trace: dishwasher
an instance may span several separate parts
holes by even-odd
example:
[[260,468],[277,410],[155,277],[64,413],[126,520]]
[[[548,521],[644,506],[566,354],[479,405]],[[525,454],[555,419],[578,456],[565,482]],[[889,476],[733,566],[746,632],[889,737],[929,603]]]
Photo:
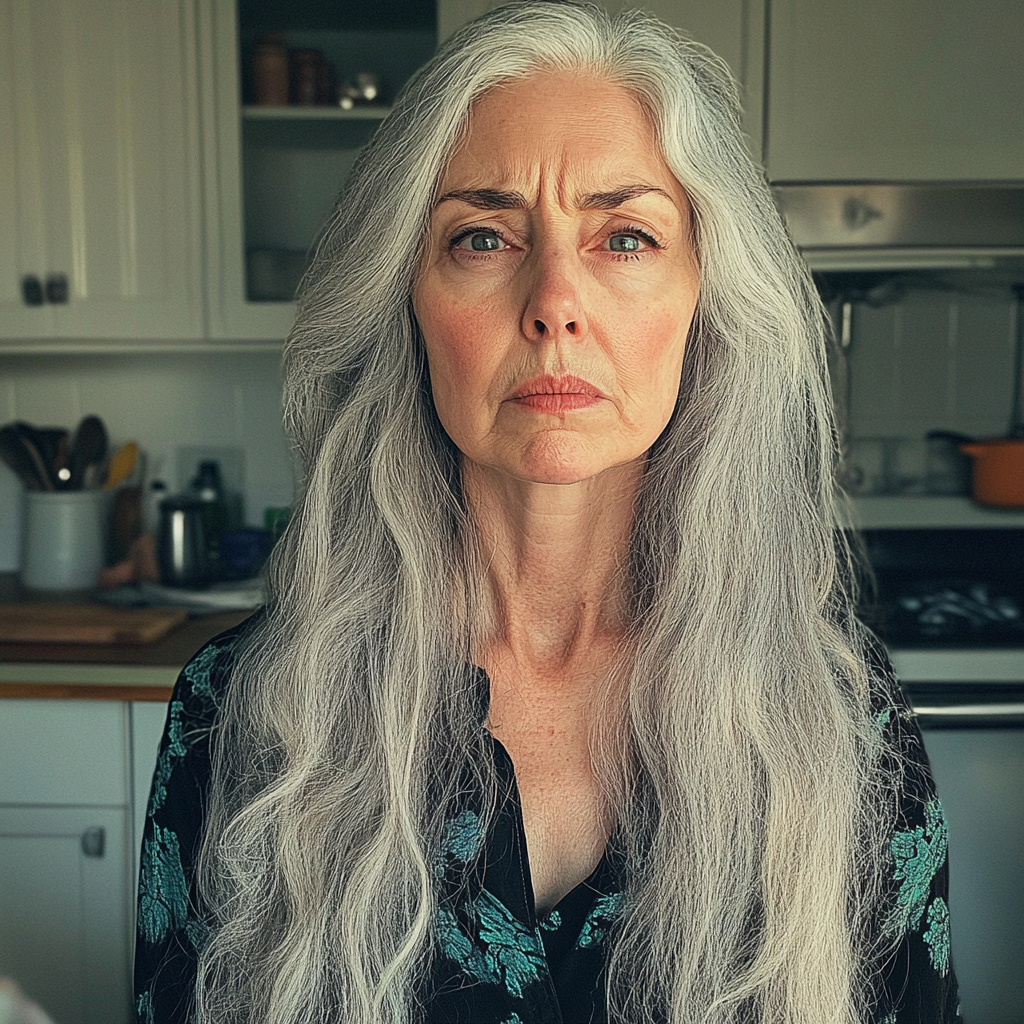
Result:
[[948,826],[952,961],[959,983],[964,1024],[1021,1024],[1024,1020],[1024,653],[1024,529],[977,529],[969,530],[866,530],[863,536],[875,577],[875,589],[861,615],[885,642],[903,688],[916,713]]

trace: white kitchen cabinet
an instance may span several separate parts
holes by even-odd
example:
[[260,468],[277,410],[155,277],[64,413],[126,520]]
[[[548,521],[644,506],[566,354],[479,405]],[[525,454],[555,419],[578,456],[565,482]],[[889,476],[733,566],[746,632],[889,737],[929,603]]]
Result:
[[951,0],[896,2],[885,0],[775,0],[770,6],[766,164],[772,181],[989,180],[1024,178],[1024,5],[1018,0],[982,0],[968,5]]
[[121,702],[5,698],[0,706],[0,976],[10,976],[60,1024],[127,1024],[131,1007],[130,972],[133,924],[134,886],[131,864],[135,859],[129,803],[131,781],[128,708]]
[[[200,167],[194,0],[0,0],[0,339],[197,339],[204,335]],[[22,282],[30,276],[40,281],[50,298],[41,305],[26,305]],[[66,281],[66,301],[60,301],[59,277]]]
[[10,977],[59,1024],[126,1024],[131,1018],[130,943],[126,854],[129,820],[125,808],[99,807],[0,807],[0,975]]

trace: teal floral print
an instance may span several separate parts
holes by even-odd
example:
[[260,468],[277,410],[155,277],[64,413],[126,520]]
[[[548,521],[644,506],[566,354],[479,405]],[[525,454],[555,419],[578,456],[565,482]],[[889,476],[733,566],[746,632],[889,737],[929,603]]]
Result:
[[146,991],[137,997],[135,1008],[136,1017],[139,1024],[153,1024],[154,1017],[153,1013],[152,996],[151,991]]
[[208,645],[199,652],[183,671],[183,675],[191,685],[192,694],[213,706],[218,702],[212,687],[212,670],[217,659],[225,648],[214,645]]
[[475,859],[483,840],[483,832],[482,823],[478,814],[471,810],[464,810],[445,824],[441,845],[442,855],[453,859],[464,865]]
[[545,919],[541,921],[539,927],[545,931],[555,931],[560,928],[562,922],[560,912],[556,909],[551,911]]
[[946,902],[940,897],[936,897],[929,906],[927,913],[928,928],[922,936],[929,948],[929,955],[932,965],[941,976],[945,977],[949,970],[950,946],[949,912]]
[[527,988],[540,980],[542,971],[546,970],[545,954],[539,935],[518,921],[498,899],[484,888],[468,909],[478,941],[474,942],[451,909],[444,906],[439,908],[436,921],[436,932],[442,951],[476,981],[502,985],[512,996],[521,997]]
[[179,699],[170,703],[167,730],[167,743],[162,750],[158,759],[151,790],[148,812],[150,816],[157,812],[163,805],[166,799],[167,786],[175,766],[188,752],[182,738],[182,724],[183,704]]
[[891,928],[906,931],[918,929],[928,901],[933,880],[945,861],[947,850],[947,829],[941,806],[936,797],[925,804],[925,824],[912,829],[897,832],[890,844],[895,861],[894,878],[901,883],[891,921]]
[[526,988],[540,979],[541,971],[546,969],[544,949],[539,935],[519,922],[501,902],[485,889],[474,904],[477,912],[479,937],[487,946],[487,959],[494,967],[497,978],[512,995],[521,996]]
[[623,893],[619,892],[597,898],[586,919],[576,943],[576,948],[583,949],[593,947],[601,944],[604,940],[611,925],[619,916],[624,905],[625,898]]
[[182,865],[178,837],[171,831],[155,824],[152,836],[148,837],[143,845],[138,914],[138,925],[140,933],[148,942],[155,943],[163,940],[170,931],[183,928],[188,920],[188,893]]

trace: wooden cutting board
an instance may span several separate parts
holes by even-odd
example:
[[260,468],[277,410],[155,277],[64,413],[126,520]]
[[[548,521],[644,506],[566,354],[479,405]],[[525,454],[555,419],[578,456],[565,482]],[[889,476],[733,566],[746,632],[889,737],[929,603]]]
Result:
[[108,644],[146,644],[159,640],[188,617],[186,610],[171,608],[118,608],[95,604],[0,604],[0,642],[31,643]]

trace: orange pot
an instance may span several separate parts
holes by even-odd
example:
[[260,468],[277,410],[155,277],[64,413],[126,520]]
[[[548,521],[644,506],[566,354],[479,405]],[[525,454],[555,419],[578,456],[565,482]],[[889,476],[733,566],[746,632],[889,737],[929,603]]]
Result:
[[1008,438],[998,438],[962,444],[959,449],[973,458],[972,491],[974,499],[981,504],[1003,507],[1024,507],[1024,439]]

